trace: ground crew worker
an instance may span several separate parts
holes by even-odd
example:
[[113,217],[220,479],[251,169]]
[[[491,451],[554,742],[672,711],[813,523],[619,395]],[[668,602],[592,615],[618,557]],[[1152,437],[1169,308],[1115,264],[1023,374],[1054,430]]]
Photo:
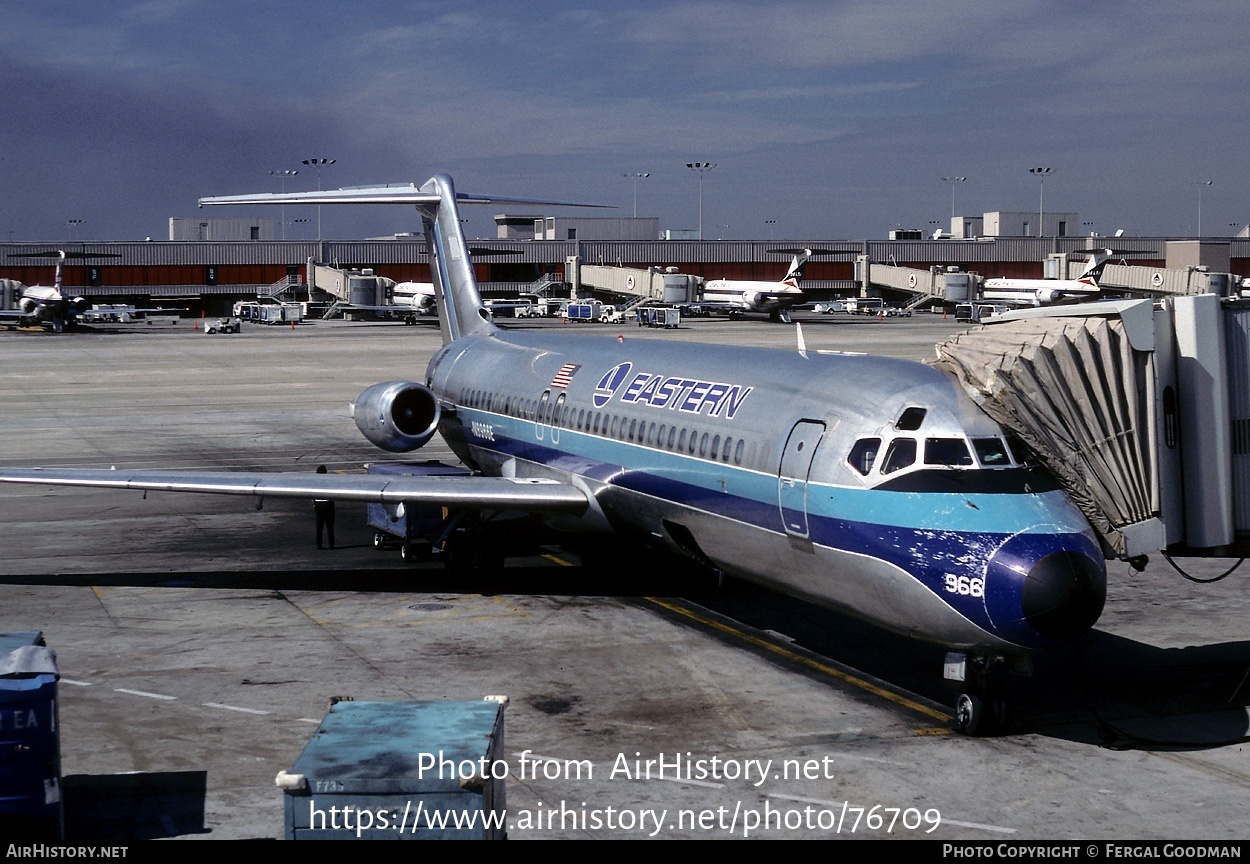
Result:
[[[318,549],[323,549],[323,529],[330,549],[335,549],[334,529],[335,513],[335,505],[333,499],[314,499],[313,503],[316,519],[316,544]],[[319,465],[316,470],[316,474],[327,474],[327,469],[325,465]]]

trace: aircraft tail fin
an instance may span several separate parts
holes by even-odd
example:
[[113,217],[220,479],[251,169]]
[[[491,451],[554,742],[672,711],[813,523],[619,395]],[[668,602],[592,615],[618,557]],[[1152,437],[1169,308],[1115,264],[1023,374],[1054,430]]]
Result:
[[1091,252],[1086,260],[1084,267],[1075,279],[1095,285],[1101,277],[1106,264],[1114,257],[1114,250],[1108,249]]
[[786,274],[782,279],[782,283],[797,290],[803,278],[806,265],[813,253],[811,249],[805,249],[797,251]]
[[494,331],[494,325],[481,300],[459,218],[458,203],[490,204],[511,203],[585,207],[613,206],[536,199],[456,193],[451,178],[446,175],[436,175],[418,188],[413,183],[382,186],[353,187],[324,191],[201,197],[199,205],[289,204],[414,204],[422,216],[444,343],[471,334]]
[[446,175],[435,175],[420,189],[435,199],[416,205],[422,217],[444,344],[468,335],[492,332],[496,326],[482,302],[461,226],[456,195],[451,178]]

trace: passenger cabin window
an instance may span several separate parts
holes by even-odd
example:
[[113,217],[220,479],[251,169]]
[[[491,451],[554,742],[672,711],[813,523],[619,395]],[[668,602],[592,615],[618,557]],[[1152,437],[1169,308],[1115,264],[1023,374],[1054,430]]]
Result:
[[900,431],[917,431],[921,426],[927,413],[927,409],[913,406],[907,408],[903,411],[895,425],[895,428]]
[[915,439],[909,438],[896,438],[889,445],[881,470],[881,474],[890,474],[910,466],[916,461],[917,451],[917,443]]
[[870,473],[879,451],[881,442],[880,438],[873,437],[871,438],[862,438],[856,441],[848,457],[848,462],[856,471],[865,476]]
[[1005,444],[1002,439],[996,438],[981,438],[973,439],[973,446],[980,464],[985,467],[1009,467],[1011,463]]
[[961,438],[928,438],[925,444],[925,456],[924,461],[926,465],[959,466],[969,466],[974,464],[966,442]]

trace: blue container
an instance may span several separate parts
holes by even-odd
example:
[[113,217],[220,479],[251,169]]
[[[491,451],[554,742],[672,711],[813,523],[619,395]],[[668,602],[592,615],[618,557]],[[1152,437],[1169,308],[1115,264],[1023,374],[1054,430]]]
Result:
[[[425,560],[432,556],[432,544],[445,516],[442,508],[437,506],[404,504],[402,514],[396,507],[371,502],[366,505],[367,525],[375,529],[373,544],[378,549],[397,543],[405,560]],[[366,465],[366,473],[372,475],[401,476],[467,476],[471,474],[468,469],[431,460],[420,463],[379,463]]]
[[0,836],[55,840],[63,837],[63,823],[57,703],[57,681],[59,677],[55,655],[46,645],[40,631],[0,632]]
[[290,772],[279,773],[277,783],[284,791],[285,839],[506,839],[504,719],[505,698],[493,697],[479,702],[339,702],[333,705]]

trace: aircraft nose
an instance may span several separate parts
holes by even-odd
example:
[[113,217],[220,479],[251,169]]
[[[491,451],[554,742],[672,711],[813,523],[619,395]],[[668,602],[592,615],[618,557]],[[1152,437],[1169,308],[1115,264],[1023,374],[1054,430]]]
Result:
[[1102,611],[1106,596],[1105,569],[1087,555],[1071,550],[1059,550],[1046,555],[1029,570],[1023,584],[1021,600],[1024,617],[1032,628],[1041,635],[1059,639],[1069,639],[1080,635],[1094,625]]

